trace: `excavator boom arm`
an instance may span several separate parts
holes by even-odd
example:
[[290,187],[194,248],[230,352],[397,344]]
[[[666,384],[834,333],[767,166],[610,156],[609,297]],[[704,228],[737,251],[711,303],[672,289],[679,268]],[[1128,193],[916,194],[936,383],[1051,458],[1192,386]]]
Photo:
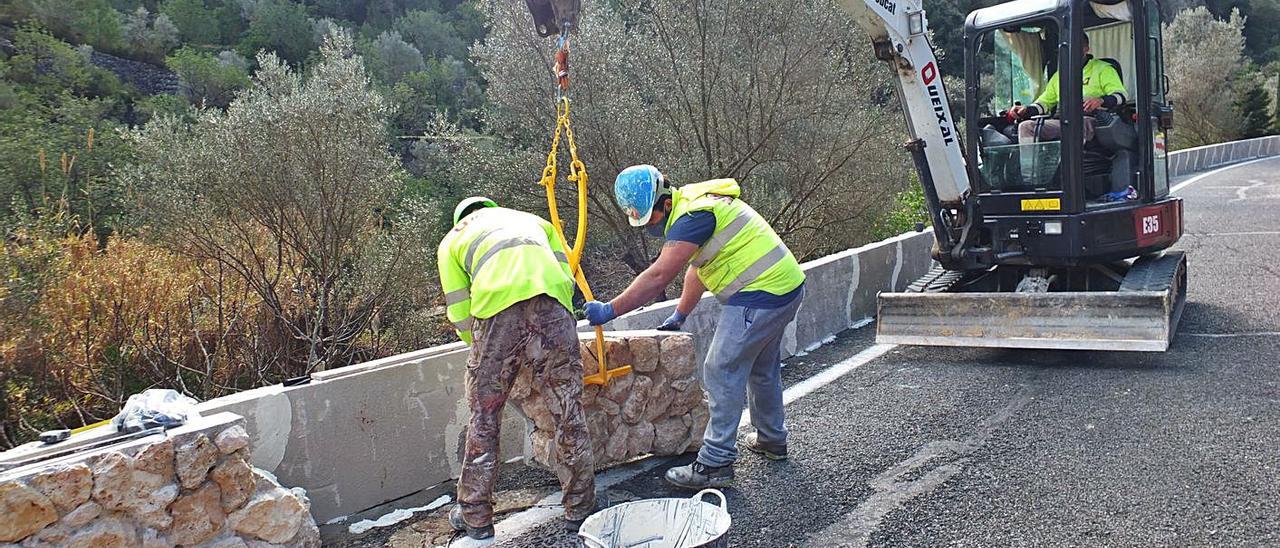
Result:
[[941,206],[959,208],[972,188],[941,73],[927,35],[927,21],[920,0],[838,0],[839,4],[871,38],[877,58],[889,62],[897,77],[896,83],[911,136],[921,141],[928,174],[921,172],[921,183],[932,187]]

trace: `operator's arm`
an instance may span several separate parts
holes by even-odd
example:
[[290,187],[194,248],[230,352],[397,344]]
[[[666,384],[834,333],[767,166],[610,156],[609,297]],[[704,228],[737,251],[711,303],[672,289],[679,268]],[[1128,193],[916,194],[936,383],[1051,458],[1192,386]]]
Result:
[[1056,71],[1050,78],[1044,90],[1031,106],[1027,107],[1027,116],[1034,116],[1046,114],[1053,110],[1059,102],[1059,77]]
[[697,274],[697,270],[693,266],[689,266],[686,271],[683,281],[682,292],[678,303],[676,307],[676,311],[685,316],[689,315],[694,309],[700,301],[702,295],[706,290],[705,286]]
[[1105,68],[1099,72],[1098,77],[1104,93],[1104,95],[1101,99],[1101,106],[1108,109],[1116,107],[1125,103],[1126,99],[1125,94],[1126,90],[1119,74],[1110,64],[1106,64]]
[[453,238],[447,235],[438,248],[437,255],[437,261],[441,284],[445,297],[447,318],[454,326],[460,339],[467,344],[472,344],[472,325],[475,319],[471,316],[470,305],[471,296],[469,292],[470,278],[451,252],[450,247]]
[[637,277],[623,292],[609,303],[615,315],[622,315],[658,297],[666,286],[675,278],[698,250],[698,246],[690,242],[672,241],[665,244],[658,258],[651,266],[641,273]]

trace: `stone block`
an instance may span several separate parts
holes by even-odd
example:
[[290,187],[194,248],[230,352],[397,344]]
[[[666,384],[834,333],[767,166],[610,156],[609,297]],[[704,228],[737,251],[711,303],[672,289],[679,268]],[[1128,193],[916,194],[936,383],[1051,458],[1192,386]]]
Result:
[[91,470],[83,462],[67,466],[62,466],[42,472],[32,478],[30,485],[49,498],[58,510],[65,512],[75,508],[86,502],[92,494],[93,478]]
[[119,518],[103,518],[93,522],[73,535],[65,545],[69,548],[128,548],[137,547],[139,539],[133,526]]
[[249,445],[250,439],[244,427],[240,425],[236,425],[223,431],[217,435],[214,441],[220,452],[224,455],[229,455]]
[[226,515],[222,509],[220,489],[217,484],[210,482],[195,491],[181,495],[172,505],[172,526],[169,530],[169,538],[174,542],[181,545],[189,545],[198,544],[214,537],[222,527],[226,519]]
[[224,512],[231,512],[241,507],[250,497],[254,493],[255,483],[252,468],[243,460],[235,456],[226,458],[211,471],[210,478],[219,485],[221,496],[221,506]]
[[195,489],[203,483],[207,474],[217,462],[219,452],[215,444],[202,434],[198,436],[191,442],[184,445],[178,449],[176,454],[177,468],[177,473],[183,488],[190,489]]
[[[632,365],[632,374],[612,378],[606,386],[591,385],[584,387],[581,399],[588,426],[595,467],[599,469],[646,454],[673,455],[699,445],[705,421],[694,429],[695,417],[686,416],[700,406],[702,415],[706,415],[706,405],[698,378],[693,340],[687,333],[645,332],[610,332],[605,340],[605,352],[610,367]],[[527,392],[514,392],[510,402],[530,418],[532,425],[525,462],[555,470],[554,420],[550,417],[541,387],[533,384]],[[584,375],[598,372],[594,333],[585,333],[580,344]]]
[[7,483],[0,486],[0,542],[12,542],[21,540],[58,520],[58,514],[52,501],[35,489],[18,483]]

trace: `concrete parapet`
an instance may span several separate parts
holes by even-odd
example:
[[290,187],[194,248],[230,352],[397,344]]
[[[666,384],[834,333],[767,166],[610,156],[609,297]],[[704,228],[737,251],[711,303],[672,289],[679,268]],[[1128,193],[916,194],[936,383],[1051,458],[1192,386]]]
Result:
[[1209,145],[1176,151],[1169,154],[1168,161],[1169,177],[1175,177],[1203,171],[1217,167],[1249,160],[1280,155],[1280,136],[1268,136],[1259,138]]
[[[801,264],[806,276],[804,300],[793,323],[787,329],[782,350],[783,356],[788,357],[815,347],[827,339],[873,316],[876,309],[876,296],[883,291],[899,291],[928,271],[931,264],[930,251],[934,241],[931,229],[917,233],[908,233]],[[720,308],[718,301],[707,292],[682,328],[694,336],[699,364],[704,360],[719,318]],[[645,307],[616,319],[605,326],[609,330],[641,330],[654,328],[674,311],[677,301],[671,300]],[[589,329],[583,321],[579,328]]]

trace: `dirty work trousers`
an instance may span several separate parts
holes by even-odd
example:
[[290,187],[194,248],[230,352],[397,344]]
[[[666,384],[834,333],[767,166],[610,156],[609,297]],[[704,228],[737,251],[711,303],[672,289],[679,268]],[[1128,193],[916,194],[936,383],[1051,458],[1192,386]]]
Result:
[[770,446],[786,445],[787,432],[784,423],[783,389],[781,380],[780,345],[786,327],[794,318],[803,298],[803,290],[790,303],[775,309],[761,309],[724,305],[703,368],[703,384],[708,395],[710,416],[697,460],[705,465],[718,467],[733,464],[739,455],[736,446],[738,428],[744,406],[749,407],[751,423],[757,431],[760,442]]
[[491,499],[498,472],[500,428],[503,408],[520,368],[532,368],[533,383],[547,396],[546,404],[556,423],[555,439],[558,459],[563,465],[559,479],[563,488],[566,519],[584,519],[594,508],[594,482],[591,443],[581,402],[583,375],[575,320],[556,299],[542,295],[515,304],[490,318],[477,320],[473,329],[474,341],[467,364],[465,383],[471,417],[465,441],[465,455],[457,493],[464,520],[474,528],[492,524],[493,510]]

